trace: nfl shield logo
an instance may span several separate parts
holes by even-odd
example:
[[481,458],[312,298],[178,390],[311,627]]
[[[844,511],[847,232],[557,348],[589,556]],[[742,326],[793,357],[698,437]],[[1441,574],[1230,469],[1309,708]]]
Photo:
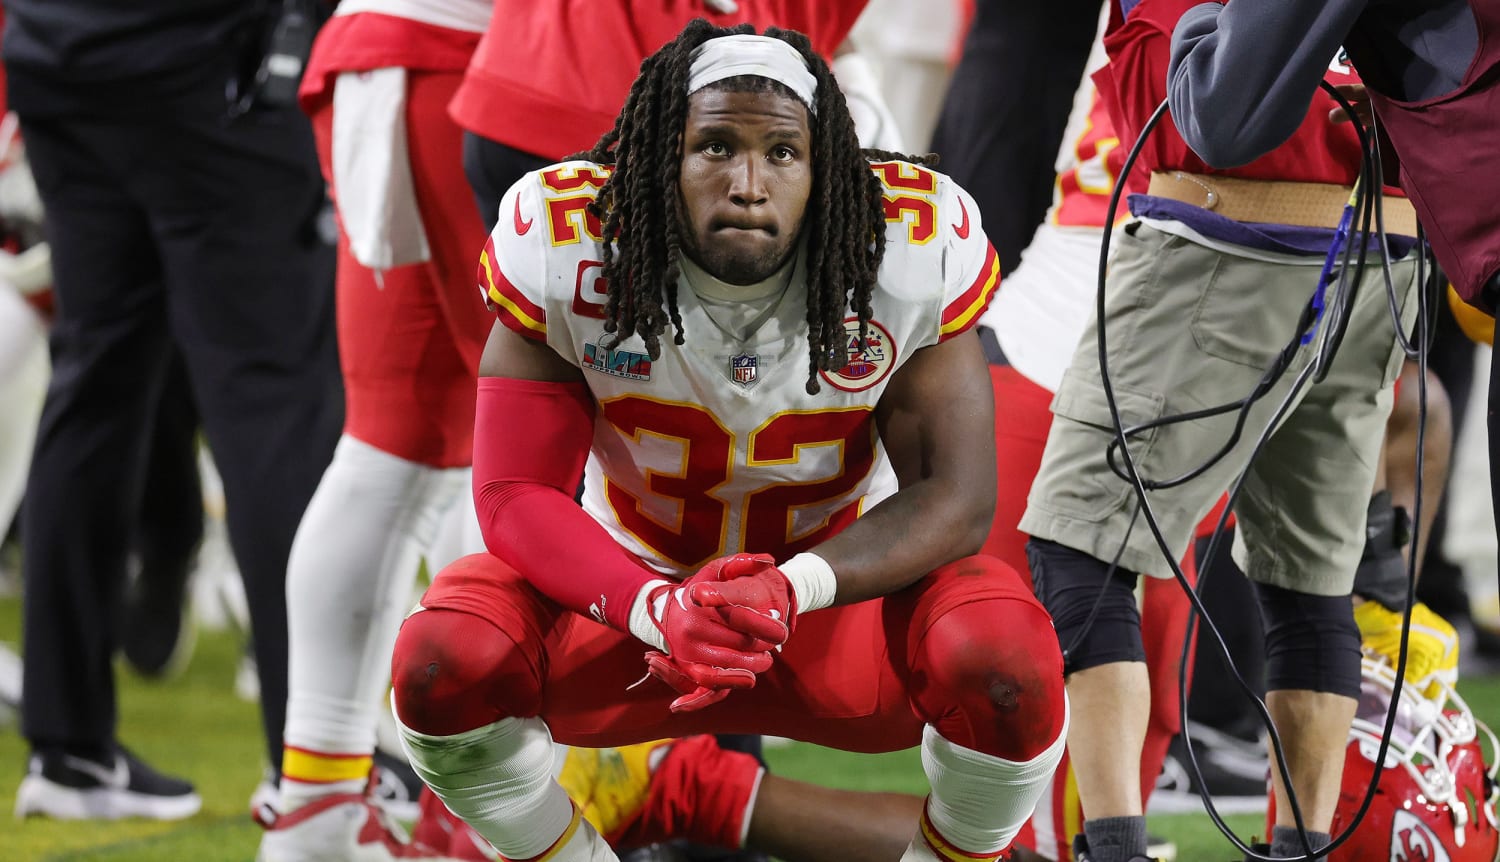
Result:
[[740,386],[748,388],[754,385],[758,379],[758,356],[753,354],[740,354],[730,357],[730,376],[732,381]]

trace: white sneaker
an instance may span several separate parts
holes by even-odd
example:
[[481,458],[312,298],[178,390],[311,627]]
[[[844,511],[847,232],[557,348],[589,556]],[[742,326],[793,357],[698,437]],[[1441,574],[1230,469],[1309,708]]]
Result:
[[28,772],[18,788],[14,811],[17,817],[42,816],[60,819],[91,819],[108,820],[132,817],[166,820],[182,819],[196,814],[202,807],[201,799],[188,782],[160,774],[121,747],[116,746],[112,754],[101,760],[55,751],[34,753],[30,758]]
[[249,799],[249,808],[252,819],[261,826],[269,829],[277,819],[280,809],[280,791],[273,772],[268,768],[264,770],[262,779],[256,786]]
[[424,845],[411,843],[403,830],[364,794],[336,794],[313,802],[290,813],[277,816],[264,835],[255,862],[392,862],[396,860],[449,860],[442,853]]

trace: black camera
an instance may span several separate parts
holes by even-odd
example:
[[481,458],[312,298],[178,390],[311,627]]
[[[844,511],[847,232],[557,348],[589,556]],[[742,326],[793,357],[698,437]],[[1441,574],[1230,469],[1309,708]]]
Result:
[[317,31],[328,16],[328,5],[319,0],[280,0],[273,15],[262,19],[256,25],[246,57],[237,74],[230,79],[226,88],[230,118],[242,116],[254,107],[287,108],[296,105],[298,91]]
[[283,0],[281,11],[274,24],[253,83],[253,99],[262,104],[274,107],[288,107],[296,104],[298,88],[309,57],[314,37],[321,22],[315,0]]

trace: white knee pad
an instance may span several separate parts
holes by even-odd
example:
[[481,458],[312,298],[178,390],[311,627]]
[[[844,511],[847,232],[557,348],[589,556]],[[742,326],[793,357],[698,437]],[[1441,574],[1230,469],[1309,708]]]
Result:
[[555,844],[565,845],[556,859],[611,859],[607,846],[580,816],[566,793],[554,778],[554,747],[546,724],[539,718],[507,718],[464,733],[440,737],[430,736],[408,729],[396,715],[403,747],[415,771],[452,812],[467,822],[507,858],[526,859],[540,855]]
[[932,789],[922,827],[933,826],[943,839],[969,853],[995,853],[1009,845],[1029,817],[1045,791],[1065,751],[1068,719],[1066,711],[1063,727],[1054,743],[1030,761],[1015,762],[961,747],[941,737],[931,724],[924,729],[921,758]]

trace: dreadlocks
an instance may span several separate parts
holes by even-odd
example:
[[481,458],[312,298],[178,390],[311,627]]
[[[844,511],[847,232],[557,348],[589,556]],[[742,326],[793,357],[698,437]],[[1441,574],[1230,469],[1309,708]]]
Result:
[[[677,298],[678,260],[682,239],[677,207],[682,134],[689,114],[687,86],[693,49],[719,36],[755,33],[750,24],[720,29],[698,18],[673,41],[645,60],[612,130],[589,151],[575,156],[615,168],[590,208],[603,224],[603,275],[608,285],[604,329],[619,341],[634,333],[641,336],[652,359],[660,357],[660,338],[670,320],[677,345],[685,342]],[[787,42],[802,55],[818,84],[811,119],[814,178],[803,228],[807,242],[807,315],[810,362],[807,392],[818,393],[817,371],[836,371],[846,362],[844,319],[848,308],[858,315],[861,340],[872,313],[870,300],[886,242],[881,187],[858,143],[852,119],[832,73],[804,35],[772,27],[763,34]],[[709,88],[795,96],[789,88],[768,78],[741,76],[710,84]]]

